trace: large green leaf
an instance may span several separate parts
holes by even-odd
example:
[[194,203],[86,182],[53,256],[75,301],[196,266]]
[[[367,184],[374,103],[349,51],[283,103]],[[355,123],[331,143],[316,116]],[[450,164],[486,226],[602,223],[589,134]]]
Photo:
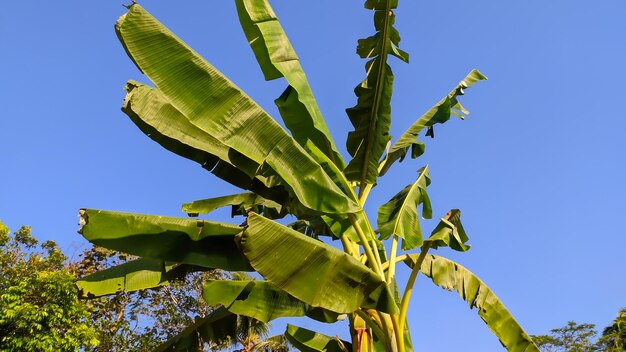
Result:
[[416,140],[419,134],[424,128],[429,128],[430,135],[434,137],[433,125],[440,123],[444,123],[450,119],[451,113],[463,118],[470,113],[458,102],[458,96],[464,95],[464,89],[472,87],[476,82],[488,79],[475,68],[445,97],[423,115],[408,128],[393,145],[388,152],[381,170],[380,175],[384,175],[393,163],[398,159],[402,161],[406,155],[408,148],[412,147],[412,158],[416,158],[424,152],[424,144]]
[[374,10],[374,22],[377,33],[369,38],[359,40],[357,49],[357,53],[364,58],[374,58],[366,63],[366,79],[356,87],[357,105],[346,110],[354,129],[348,134],[347,145],[348,151],[353,158],[349,163],[345,170],[346,177],[351,181],[359,181],[362,188],[366,183],[374,184],[378,175],[378,164],[390,139],[389,131],[391,120],[391,100],[393,84],[393,75],[387,61],[388,53],[395,55],[408,62],[408,55],[397,48],[400,38],[397,30],[393,27],[395,16],[392,9],[397,5],[397,1],[382,1],[378,3],[372,3],[368,1],[365,6]]
[[[175,107],[169,101],[163,94],[156,89],[135,81],[129,81],[125,88],[127,92],[122,109],[141,130],[167,149],[177,154],[197,162],[210,170],[220,160],[230,163],[249,176],[255,176],[259,168],[259,164],[228,147],[212,136],[194,125]],[[151,136],[156,132],[156,136]]]
[[169,264],[160,260],[140,258],[136,260],[121,264],[105,270],[99,271],[85,277],[79,279],[76,283],[81,292],[82,296],[88,298],[114,294],[118,292],[129,292],[168,285],[171,280],[182,278],[190,272],[205,270],[205,268],[186,264]]
[[167,272],[171,267],[167,268],[165,264],[162,260],[146,259],[142,258],[100,271],[77,280],[76,284],[81,291],[82,297],[97,297],[116,293],[121,291],[128,292],[161,286],[169,283],[169,279]]
[[339,352],[352,351],[352,347],[351,343],[339,339],[335,337],[328,336],[303,328],[288,324],[285,335],[290,343],[299,350],[303,352]]
[[345,166],[342,159],[333,142],[330,133],[317,104],[298,58],[271,6],[267,0],[236,0],[237,9],[241,25],[260,66],[267,80],[285,77],[289,85],[276,103],[287,127],[291,132],[293,136],[303,147],[308,139],[313,143],[341,169]]
[[217,176],[236,186],[256,192],[268,198],[283,202],[288,196],[285,189],[268,183],[264,174],[274,175],[274,171],[267,167],[263,168],[255,162],[223,144],[215,138],[189,122],[186,117],[169,102],[166,97],[157,90],[153,88],[134,81],[129,81],[126,86],[127,94],[122,109],[139,128],[143,132],[166,149],[188,159],[195,161]]
[[[453,289],[459,293],[460,297],[468,303],[470,308],[477,307],[479,315],[485,322],[493,333],[498,337],[505,348],[510,352],[523,352],[540,351],[529,336],[517,322],[503,304],[487,285],[471,272],[459,264],[445,258],[428,254],[421,265],[421,269],[424,274],[432,279],[435,284],[447,290]],[[414,254],[407,256],[405,263],[413,269],[419,255]]]
[[430,237],[425,242],[429,242],[431,247],[435,249],[439,247],[449,247],[458,251],[467,251],[471,246],[464,243],[469,240],[460,219],[461,213],[459,209],[452,209],[442,218],[439,223],[433,231]]
[[138,66],[151,80],[172,105],[187,118],[189,122],[212,136],[225,145],[244,155],[260,165],[268,164],[288,184],[302,204],[308,208],[325,213],[351,213],[359,210],[360,206],[345,196],[301,146],[290,136],[257,104],[224,76],[137,4],[133,4],[126,13],[117,21],[116,30],[127,52]]
[[80,213],[82,226],[79,231],[86,239],[95,244],[107,248],[151,259],[156,259],[174,263],[184,263],[197,265],[209,268],[219,268],[232,271],[253,271],[235,241],[235,236],[241,232],[242,228],[234,225],[209,221],[139,214],[87,209],[81,209]]
[[271,283],[302,301],[313,306],[320,307],[339,313],[349,313],[360,307],[373,308],[389,313],[395,313],[398,309],[388,287],[381,277],[362,264],[358,260],[335,248],[256,214],[251,213],[248,219],[248,225],[241,238],[241,246],[251,265]]
[[202,296],[210,306],[223,305],[231,312],[240,315],[244,315],[266,323],[280,317],[289,317],[308,316],[314,319],[325,322],[333,322],[337,321],[339,314],[328,310],[311,306],[295,298],[286,292],[265,281],[208,280],[204,285]]
[[183,351],[187,352],[198,351],[200,337],[205,341],[220,342],[236,338],[237,330],[237,316],[222,307],[214,311],[209,315],[203,318],[197,318],[195,323],[186,328],[179,334],[156,348],[153,352],[168,352]]
[[422,203],[422,217],[429,220],[432,216],[432,210],[429,198],[426,189],[430,183],[430,179],[428,171],[428,165],[420,170],[420,174],[415,183],[406,187],[397,194],[389,201],[378,209],[378,230],[380,233],[380,239],[384,240],[388,238],[392,235],[396,235],[403,238],[402,247],[406,251],[420,246],[423,242],[417,207]]

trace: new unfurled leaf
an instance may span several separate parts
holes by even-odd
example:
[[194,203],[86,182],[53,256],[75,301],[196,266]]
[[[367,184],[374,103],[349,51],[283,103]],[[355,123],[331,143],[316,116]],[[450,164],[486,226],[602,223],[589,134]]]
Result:
[[314,144],[340,168],[345,166],[340,154],[337,150],[311,90],[305,74],[300,64],[299,59],[278,20],[271,6],[267,0],[237,0],[236,4],[241,25],[260,66],[267,80],[285,77],[289,85],[285,91],[275,102],[285,123],[298,143],[302,146],[309,140]]
[[384,175],[396,160],[402,161],[406,155],[408,148],[412,147],[412,158],[418,158],[424,151],[424,144],[416,140],[419,134],[424,128],[429,128],[430,135],[434,136],[432,129],[434,125],[438,123],[442,124],[449,120],[451,113],[463,118],[470,113],[458,102],[458,96],[463,95],[465,89],[472,87],[476,82],[488,79],[475,68],[445,97],[423,115],[408,128],[393,145],[388,152],[383,162],[384,164],[380,172],[380,176]]
[[215,306],[220,304],[224,306],[232,313],[248,316],[263,322],[267,322],[280,317],[291,317],[308,316],[319,321],[331,323],[337,321],[339,314],[325,309],[313,307],[299,300],[268,282],[252,280],[248,281],[226,280],[208,280],[204,285],[202,296],[209,305]]
[[430,183],[430,179],[428,171],[428,166],[419,170],[420,174],[415,183],[406,187],[398,193],[390,200],[379,208],[378,213],[378,230],[380,234],[380,239],[384,240],[393,235],[403,238],[402,247],[406,251],[420,246],[423,242],[417,207],[422,203],[422,217],[428,219],[432,217],[432,210],[429,198],[426,189]]
[[251,271],[252,269],[235,242],[235,235],[241,233],[242,228],[235,225],[209,221],[109,211],[88,209],[81,209],[80,214],[82,226],[79,232],[89,241],[99,246],[151,259],[163,260],[167,262],[193,264],[208,268],[218,268],[231,271]]
[[194,125],[228,147],[242,154],[260,165],[267,165],[275,171],[290,188],[305,207],[324,213],[349,213],[358,211],[360,207],[343,194],[318,165],[294,139],[290,136],[257,104],[230,81],[137,4],[133,4],[125,15],[117,21],[116,30],[127,52],[138,66],[151,80],[172,105]]
[[[467,302],[470,308],[477,307],[479,315],[485,322],[491,331],[498,337],[505,348],[510,352],[540,352],[530,337],[517,322],[503,304],[487,285],[471,272],[459,264],[445,258],[427,254],[421,265],[421,270],[424,274],[432,279],[433,283],[447,290],[454,290],[458,292],[461,298]],[[407,256],[405,263],[413,269],[419,255],[414,254]]]
[[439,247],[449,247],[458,251],[467,251],[471,246],[464,243],[468,241],[468,237],[466,234],[460,219],[461,213],[459,209],[452,209],[442,218],[436,228],[433,230],[431,236],[424,242],[429,242],[431,247],[435,249]]
[[341,251],[320,241],[308,237],[296,231],[251,212],[248,218],[248,225],[241,238],[241,246],[252,267],[274,285],[307,304],[340,313],[349,313],[360,307],[372,308],[389,313],[396,313],[398,308],[388,287],[381,277],[352,257]]

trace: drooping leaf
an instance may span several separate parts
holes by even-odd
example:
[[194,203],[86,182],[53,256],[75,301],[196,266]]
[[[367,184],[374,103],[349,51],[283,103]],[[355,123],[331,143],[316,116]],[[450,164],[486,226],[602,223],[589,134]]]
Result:
[[389,313],[395,313],[398,309],[388,287],[381,277],[352,257],[341,251],[320,241],[308,237],[296,231],[252,213],[248,216],[248,225],[241,238],[241,245],[245,255],[254,269],[266,278],[271,283],[302,301],[313,306],[320,307],[339,313],[349,313],[360,307],[373,308]]
[[288,324],[285,335],[290,343],[299,350],[303,352],[339,352],[352,351],[352,346],[349,342],[341,340],[336,337],[331,337],[303,328]]
[[[228,147],[209,134],[194,125],[177,109],[173,106],[163,94],[156,89],[135,81],[129,81],[126,85],[125,89],[127,93],[122,109],[143,132],[149,134],[151,138],[158,138],[157,142],[169,150],[177,154],[200,163],[210,170],[220,160],[228,162],[249,176],[255,176],[259,168],[259,164]],[[156,132],[157,136],[151,136]]]
[[152,288],[169,284],[169,279],[167,273],[168,269],[163,261],[151,259],[144,259],[142,258],[100,271],[77,280],[76,284],[81,291],[82,297],[97,297],[116,293],[121,291],[130,292],[143,289]]
[[103,247],[135,255],[145,258],[161,260],[174,263],[182,263],[198,265],[208,268],[219,268],[232,271],[253,271],[235,241],[235,236],[242,231],[241,227],[229,224],[200,220],[98,210],[88,209],[81,209],[80,214],[82,226],[79,231],[88,241]]
[[430,179],[428,171],[428,166],[419,170],[420,174],[416,182],[406,187],[385,204],[380,207],[378,211],[378,229],[381,241],[387,239],[392,235],[396,235],[403,238],[402,245],[402,249],[409,250],[420,246],[423,242],[422,234],[419,222],[417,207],[422,203],[422,217],[428,219],[432,217],[432,210],[429,198],[426,189],[430,183]]
[[353,158],[344,171],[349,181],[358,181],[363,188],[365,184],[374,184],[378,175],[378,165],[390,139],[389,131],[391,120],[391,99],[393,84],[393,75],[387,61],[388,53],[408,62],[408,55],[397,48],[400,40],[400,36],[394,27],[395,15],[392,10],[397,5],[397,1],[387,1],[375,2],[369,1],[365,4],[367,8],[374,9],[374,22],[377,33],[371,37],[359,40],[357,52],[362,58],[374,58],[366,63],[366,79],[354,89],[357,99],[357,104],[353,107],[346,110],[354,129],[348,134],[347,145],[348,151]]
[[197,318],[195,323],[186,328],[179,334],[156,348],[154,352],[198,351],[200,337],[205,341],[220,342],[231,339],[235,339],[237,335],[237,316],[222,307],[217,309],[207,316],[203,318]]
[[360,207],[343,194],[315,161],[257,104],[224,76],[137,4],[132,4],[126,14],[117,21],[116,30],[127,52],[138,66],[151,80],[172,105],[194,125],[214,137],[223,144],[244,155],[260,165],[266,164],[274,170],[292,190],[302,204],[311,209],[325,213],[347,213],[359,211]]
[[236,4],[241,25],[260,66],[267,80],[285,77],[289,85],[282,95],[275,102],[285,123],[298,143],[303,147],[308,139],[319,148],[334,164],[343,169],[344,163],[333,142],[332,138],[314,97],[298,58],[271,6],[267,0],[237,0]]
[[209,305],[223,305],[231,312],[240,315],[244,315],[266,323],[280,317],[289,317],[308,316],[319,321],[331,323],[337,321],[340,314],[320,308],[313,307],[295,298],[286,292],[277,288],[269,282],[261,281],[207,280],[204,285],[202,296]]
[[380,175],[384,175],[394,162],[399,159],[401,162],[406,155],[408,148],[412,147],[412,158],[418,158],[424,151],[424,144],[416,140],[419,134],[424,128],[429,128],[430,135],[434,136],[432,131],[433,125],[438,123],[442,124],[449,120],[451,112],[462,118],[469,113],[458,101],[458,96],[464,95],[464,89],[472,87],[477,81],[488,79],[475,68],[443,99],[434,106],[423,115],[408,128],[393,145],[388,152],[381,170]]
[[168,102],[165,96],[155,89],[134,81],[129,81],[126,86],[127,93],[122,110],[126,113],[139,129],[166,149],[181,156],[199,163],[203,167],[222,179],[238,187],[251,190],[268,198],[283,202],[288,197],[287,190],[267,183],[264,173],[274,174],[273,170],[266,167],[262,168],[259,164],[244,156],[240,153],[226,146],[209,134],[190,123],[184,115]]
[[159,260],[141,258],[136,260],[121,264],[111,268],[93,273],[76,281],[76,284],[81,291],[81,296],[87,298],[98,297],[117,293],[118,292],[129,292],[168,285],[171,280],[183,278],[190,272],[207,270],[205,268],[187,264],[169,264]]
[[460,219],[461,213],[459,209],[452,209],[442,218],[436,228],[432,232],[431,236],[425,241],[430,243],[431,248],[448,247],[458,251],[467,251],[471,246],[466,244],[468,237],[464,229]]
[[281,209],[281,205],[273,201],[264,198],[254,193],[241,193],[225,196],[205,199],[183,204],[182,211],[191,214],[206,214],[216,209],[227,206],[232,206],[236,209],[243,211],[256,206],[261,206],[276,209],[279,213]]
[[[505,348],[510,352],[540,352],[530,337],[516,321],[503,304],[487,285],[471,272],[459,264],[445,258],[428,254],[422,263],[421,269],[424,274],[432,279],[435,284],[447,290],[454,290],[458,292],[461,298],[467,302],[470,308],[478,307],[478,314],[485,322],[491,331],[498,337]],[[419,255],[413,254],[406,257],[405,263],[412,268],[415,264]]]

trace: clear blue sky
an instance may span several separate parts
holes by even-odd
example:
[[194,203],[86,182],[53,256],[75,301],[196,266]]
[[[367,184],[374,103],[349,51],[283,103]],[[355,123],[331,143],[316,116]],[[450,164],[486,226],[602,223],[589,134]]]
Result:
[[[472,113],[466,121],[454,120],[436,130],[436,139],[428,140],[426,156],[416,161],[406,161],[383,178],[370,196],[368,211],[374,216],[378,206],[415,178],[417,169],[428,162],[433,182],[430,191],[436,217],[453,208],[460,208],[473,248],[463,255],[440,249],[439,254],[452,257],[481,277],[495,291],[530,334],[541,334],[570,320],[606,325],[626,303],[624,204],[626,196],[626,116],[622,97],[626,83],[626,2],[621,0],[589,1],[430,1],[402,0],[396,13],[402,48],[411,54],[411,63],[391,62],[397,79],[394,94],[392,135],[397,136],[416,118],[450,91],[474,67],[490,78],[468,91],[462,102]],[[174,156],[147,138],[120,112],[124,84],[129,78],[147,82],[130,61],[116,39],[112,25],[125,10],[118,1],[4,1],[0,10],[0,205],[0,217],[12,230],[29,223],[39,238],[57,240],[70,255],[87,245],[76,232],[77,209],[87,207],[179,216],[182,203],[236,191],[190,161]],[[362,1],[296,1],[276,0],[272,3],[297,51],[338,145],[343,148],[350,124],[343,110],[356,102],[351,89],[364,77],[364,62],[354,54],[357,39],[373,34],[372,13],[362,8]],[[140,3],[277,117],[273,101],[285,87],[284,81],[265,83],[237,22],[233,1],[224,0],[179,2],[146,0]],[[456,295],[441,290],[422,278],[409,316],[414,340],[425,351],[500,351],[500,346],[474,311],[470,311]]]

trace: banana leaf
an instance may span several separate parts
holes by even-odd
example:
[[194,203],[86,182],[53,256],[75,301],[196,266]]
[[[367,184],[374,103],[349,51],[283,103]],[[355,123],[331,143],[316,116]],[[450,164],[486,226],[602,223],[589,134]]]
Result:
[[408,61],[408,55],[397,48],[400,40],[400,36],[394,27],[395,15],[392,9],[397,6],[397,1],[390,1],[376,2],[366,1],[366,7],[374,10],[374,24],[377,31],[375,35],[358,41],[357,52],[362,58],[374,58],[366,63],[366,78],[354,90],[357,97],[357,104],[353,107],[346,110],[354,130],[348,133],[347,144],[348,151],[353,158],[345,169],[347,180],[359,182],[362,189],[366,184],[374,184],[378,176],[378,165],[390,139],[389,131],[391,122],[391,100],[393,84],[393,75],[390,67],[387,62],[388,54],[396,55],[404,61]]
[[234,225],[209,221],[108,211],[88,209],[81,209],[80,214],[82,227],[78,230],[88,241],[103,247],[150,259],[162,260],[167,262],[192,264],[208,268],[218,268],[231,271],[253,271],[235,241],[235,236],[241,233],[242,228]]
[[206,342],[212,341],[218,343],[236,338],[237,330],[237,316],[222,307],[217,309],[207,316],[203,318],[197,318],[195,323],[186,328],[179,334],[156,348],[153,352],[172,352],[179,351],[192,352],[199,351],[198,347],[201,338]]
[[412,148],[412,158],[418,158],[424,151],[424,144],[416,140],[418,135],[424,128],[428,128],[427,134],[434,137],[433,126],[438,123],[442,124],[450,119],[451,113],[463,118],[470,113],[462,106],[457,97],[464,94],[464,89],[472,87],[476,82],[488,79],[475,68],[444,98],[423,115],[408,128],[400,137],[389,150],[383,163],[384,163],[380,173],[380,177],[384,175],[396,160],[402,161],[406,155],[408,148]]
[[226,206],[233,206],[233,215],[235,210],[239,212],[244,211],[253,207],[260,207],[276,209],[277,213],[281,211],[281,205],[273,201],[264,198],[254,193],[239,193],[225,196],[194,201],[182,205],[182,211],[191,214],[206,214],[216,209]]
[[139,129],[166,149],[176,154],[196,162],[220,178],[238,187],[251,190],[266,197],[283,203],[289,195],[284,187],[268,183],[263,174],[275,174],[272,169],[262,167],[255,162],[223,144],[212,136],[193,125],[157,90],[153,88],[134,81],[129,81],[126,86],[127,94],[122,109]]
[[224,76],[137,4],[129,6],[128,12],[119,19],[116,25],[116,31],[126,50],[141,71],[147,75],[169,102],[193,124],[222,143],[261,165],[267,164],[288,184],[304,207],[325,213],[351,213],[359,210],[360,206],[345,196],[312,158],[257,104]]
[[417,211],[417,207],[422,203],[422,217],[429,220],[432,216],[432,210],[429,198],[425,188],[431,183],[427,166],[419,170],[420,174],[416,182],[406,187],[385,204],[380,207],[378,211],[378,229],[381,241],[387,239],[392,235],[396,235],[403,238],[402,245],[402,250],[409,250],[418,247],[423,243],[422,232],[420,227],[419,218]]
[[111,268],[93,273],[77,280],[76,284],[80,291],[81,296],[85,298],[91,298],[114,294],[118,292],[128,292],[168,285],[171,280],[183,278],[190,272],[207,270],[198,266],[183,264],[169,264],[159,260],[141,258],[136,260],[121,264]]
[[311,306],[297,299],[268,282],[251,280],[242,281],[230,280],[207,280],[204,285],[202,296],[210,306],[222,305],[235,314],[247,316],[266,323],[280,317],[290,317],[307,316],[319,321],[331,323],[337,321],[340,314],[324,309]]
[[267,0],[237,0],[236,4],[241,25],[260,66],[267,80],[285,77],[289,85],[282,95],[275,102],[286,125],[298,143],[302,146],[309,140],[319,148],[334,164],[343,169],[345,165],[333,142],[332,138],[314,97],[298,58],[271,6]]
[[[540,352],[530,337],[516,321],[508,310],[487,285],[471,272],[459,264],[445,258],[428,254],[421,265],[421,269],[424,274],[432,279],[433,283],[447,290],[456,290],[462,299],[466,301],[471,309],[477,307],[479,315],[485,322],[491,331],[497,336],[504,347],[510,352],[529,352],[533,351]],[[407,255],[404,262],[412,269],[417,261],[418,254]]]
[[247,226],[241,238],[241,246],[252,267],[274,285],[307,304],[340,313],[349,313],[360,307],[372,308],[389,313],[396,313],[398,310],[391,292],[383,279],[354,258],[331,246],[306,236],[296,231],[252,213],[248,217]]
[[[307,142],[304,147],[314,159],[321,165],[324,170],[341,190],[354,201],[358,202],[357,196],[342,172],[311,142]],[[323,234],[337,238],[344,236],[348,236],[353,242],[360,243],[360,240],[355,230],[348,219],[342,215],[322,215],[320,218],[327,226],[328,231]],[[368,228],[365,211],[361,211],[354,214],[356,219],[362,229]],[[369,240],[369,232],[367,232],[366,235]]]
[[439,223],[433,231],[430,237],[425,241],[430,243],[431,248],[436,249],[439,247],[449,247],[458,251],[467,251],[471,246],[464,243],[469,240],[460,219],[461,213],[459,209],[452,209],[442,218]]
[[172,266],[167,267],[163,261],[150,259],[139,259],[104,270],[100,271],[77,280],[76,284],[80,291],[81,296],[87,298],[98,297],[116,293],[121,291],[126,292],[130,292],[143,289],[152,288],[168,284],[170,279],[167,274],[168,270],[172,268]]
[[349,342],[341,340],[337,337],[331,337],[303,328],[288,324],[285,335],[290,343],[299,350],[303,352],[341,352],[352,351],[352,346]]

